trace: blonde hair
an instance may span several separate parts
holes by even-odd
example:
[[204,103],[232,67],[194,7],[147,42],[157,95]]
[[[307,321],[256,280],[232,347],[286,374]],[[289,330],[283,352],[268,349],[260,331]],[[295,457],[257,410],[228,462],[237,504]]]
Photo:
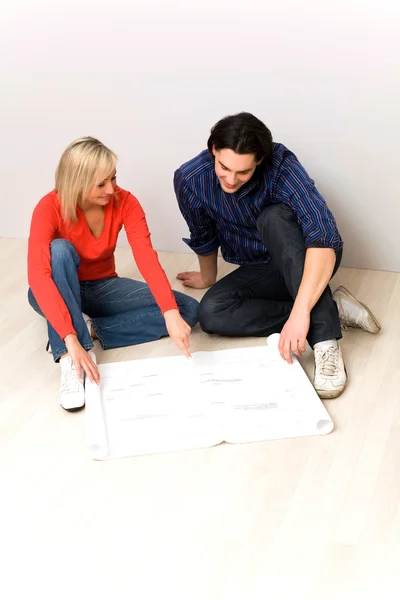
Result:
[[116,166],[117,158],[114,153],[98,140],[92,137],[83,137],[72,142],[63,152],[55,173],[55,187],[60,199],[63,219],[75,223],[77,219],[76,210],[78,205],[84,206],[86,197],[95,184],[102,181],[113,173]]

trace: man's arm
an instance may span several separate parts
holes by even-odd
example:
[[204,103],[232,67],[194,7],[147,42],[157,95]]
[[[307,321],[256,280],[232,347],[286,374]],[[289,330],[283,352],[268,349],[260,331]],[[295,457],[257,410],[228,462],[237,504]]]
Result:
[[302,280],[289,318],[285,324],[280,335],[279,349],[282,356],[290,365],[292,362],[290,350],[298,356],[305,352],[307,335],[310,325],[310,314],[312,309],[318,301],[329,282],[334,269],[336,258],[334,250],[330,248],[307,248]]
[[294,213],[303,232],[306,248],[331,248],[338,252],[342,247],[343,243],[335,219],[324,199],[316,188],[314,182],[303,167],[295,157],[291,156],[285,161],[274,189],[274,201],[286,203]]
[[336,256],[334,250],[330,248],[307,248],[302,280],[298,292],[292,311],[294,310],[302,312],[306,311],[310,313],[328,284],[333,272],[336,260]]
[[217,259],[218,251],[216,250],[208,255],[204,256],[198,255],[200,269],[200,273],[195,271],[178,273],[177,278],[181,280],[184,286],[200,289],[209,287],[215,283],[217,278]]
[[177,278],[181,280],[185,286],[200,289],[209,287],[215,283],[217,276],[217,258],[219,243],[214,220],[209,216],[203,208],[190,184],[183,178],[180,168],[175,172],[174,179],[174,186],[179,208],[190,230],[190,239],[183,238],[186,244],[198,255],[200,271],[184,272],[177,274]]
[[310,313],[326,287],[332,275],[336,259],[335,252],[340,250],[343,244],[333,215],[327,206],[324,199],[315,187],[314,182],[293,154],[282,163],[282,168],[274,190],[275,201],[286,203],[294,213],[303,232],[305,245],[307,249],[302,280],[295,301],[291,314],[281,333],[279,347],[282,357],[291,364],[290,350],[299,356],[305,351],[306,338],[310,325]]

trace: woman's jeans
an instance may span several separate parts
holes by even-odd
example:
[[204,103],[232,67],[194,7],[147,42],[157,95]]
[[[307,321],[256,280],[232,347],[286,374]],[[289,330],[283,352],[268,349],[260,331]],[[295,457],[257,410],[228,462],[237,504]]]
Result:
[[[133,345],[156,340],[168,335],[164,318],[147,284],[134,280],[117,276],[91,281],[78,281],[79,256],[71,243],[63,239],[56,239],[51,244],[51,257],[52,277],[68,309],[80,343],[88,351],[94,344],[83,317],[82,312],[90,317],[93,329],[104,349],[109,349]],[[198,302],[184,293],[174,292],[179,311],[183,319],[192,327],[198,322]],[[48,321],[48,336],[55,362],[67,352],[66,345]],[[28,295],[29,302],[36,312],[43,314],[30,289]]]

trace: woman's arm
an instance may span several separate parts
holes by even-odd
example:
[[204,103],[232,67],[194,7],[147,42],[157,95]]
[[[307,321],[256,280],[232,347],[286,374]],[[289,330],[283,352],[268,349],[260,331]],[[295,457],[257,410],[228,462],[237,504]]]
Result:
[[50,245],[57,235],[60,224],[60,217],[54,204],[48,195],[43,198],[35,208],[32,216],[28,246],[28,282],[34,296],[46,318],[63,340],[70,333],[76,333],[67,307],[52,278]]
[[133,254],[135,260],[138,268],[141,274],[147,283],[155,299],[163,314],[168,310],[177,309],[177,305],[172,290],[171,286],[164,271],[159,262],[158,256],[151,243],[149,230],[147,224],[144,212],[138,200],[130,193],[127,198],[123,200],[124,204],[122,211],[122,219]]
[[46,197],[39,202],[34,211],[31,223],[30,235],[28,245],[28,283],[43,314],[64,341],[68,353],[75,365],[79,379],[82,375],[82,369],[91,380],[99,384],[100,379],[97,367],[86,350],[81,346],[74,328],[69,311],[52,278],[51,257],[50,246],[60,227],[60,217],[55,206]]
[[158,256],[151,243],[150,236],[144,212],[140,204],[136,198],[129,194],[124,203],[122,218],[127,235],[138,269],[147,283],[165,319],[167,329],[170,336],[181,351],[189,358],[189,341],[190,327],[180,315],[170,284],[163,269],[159,263]]

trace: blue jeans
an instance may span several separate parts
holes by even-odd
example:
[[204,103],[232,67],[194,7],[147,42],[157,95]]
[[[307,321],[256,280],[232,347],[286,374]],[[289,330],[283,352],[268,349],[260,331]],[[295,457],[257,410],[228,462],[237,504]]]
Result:
[[[154,341],[168,335],[164,318],[147,285],[142,282],[118,276],[91,281],[79,281],[77,273],[80,261],[78,254],[71,243],[63,239],[56,239],[51,244],[51,257],[52,277],[68,309],[80,343],[87,351],[93,347],[93,342],[83,318],[82,311],[91,318],[93,328],[104,350]],[[198,301],[180,292],[174,292],[179,311],[184,320],[192,327],[198,322]],[[48,321],[48,335],[55,362],[67,352],[65,344]],[[35,311],[44,316],[30,289],[27,296],[30,304]]]

